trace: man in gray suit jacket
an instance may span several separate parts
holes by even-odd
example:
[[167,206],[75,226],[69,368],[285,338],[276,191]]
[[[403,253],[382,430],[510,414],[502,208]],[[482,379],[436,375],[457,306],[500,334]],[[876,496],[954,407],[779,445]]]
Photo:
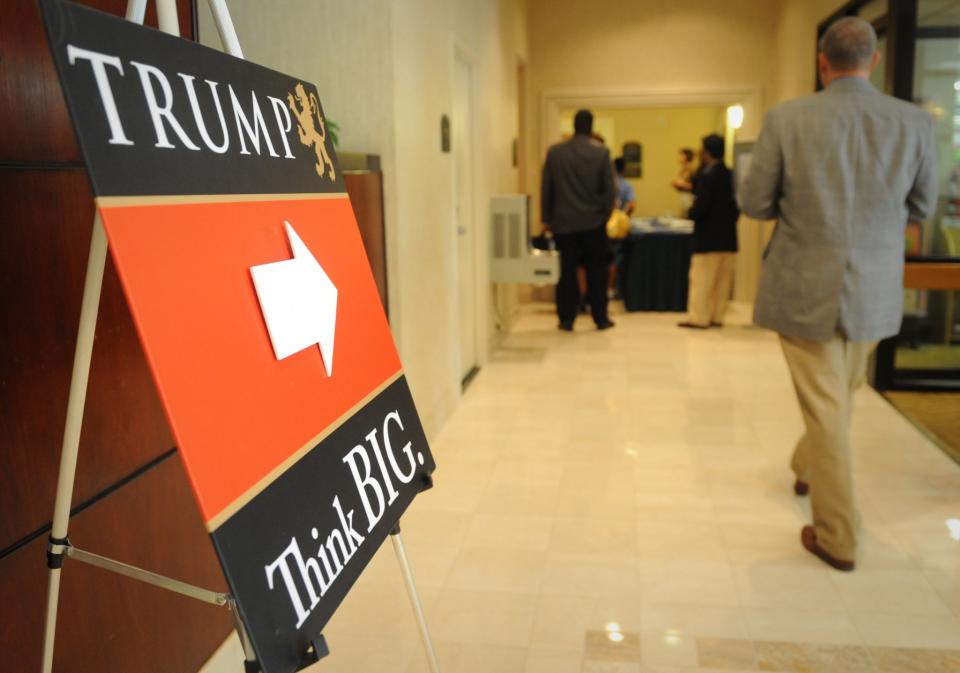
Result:
[[822,38],[818,60],[824,91],[777,106],[769,112],[753,153],[752,165],[741,195],[742,211],[753,218],[779,220],[764,257],[754,318],[756,324],[778,331],[807,429],[792,455],[796,494],[810,494],[814,524],[801,529],[801,542],[806,549],[839,570],[853,570],[858,546],[859,517],[854,500],[848,428],[854,390],[865,381],[868,358],[878,340],[898,334],[902,315],[904,244],[907,221],[921,222],[931,216],[936,204],[937,174],[932,116],[917,107],[881,94],[872,87],[868,77],[878,61],[875,30],[863,19],[848,16],[832,24]]
[[556,290],[556,302],[560,330],[572,331],[579,301],[577,270],[581,265],[586,268],[587,294],[593,318],[598,329],[603,330],[614,326],[607,313],[607,281],[609,258],[606,224],[614,207],[615,194],[610,153],[603,145],[592,138],[593,115],[587,110],[579,110],[574,117],[574,137],[549,148],[543,169],[541,189],[541,220],[554,237],[561,256],[561,274]]

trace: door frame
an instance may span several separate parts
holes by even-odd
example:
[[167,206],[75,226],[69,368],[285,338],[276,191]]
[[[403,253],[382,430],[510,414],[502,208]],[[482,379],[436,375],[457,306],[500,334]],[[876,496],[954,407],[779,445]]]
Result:
[[[467,243],[473,252],[471,277],[467,279],[472,298],[473,320],[473,333],[467,336],[462,333],[460,322],[460,294],[461,270],[459,262],[459,233],[454,232],[451,251],[456,263],[458,285],[451,292],[455,307],[456,327],[453,331],[456,336],[453,355],[457,364],[455,371],[462,390],[478,372],[485,360],[483,331],[487,321],[487,313],[481,286],[481,271],[487,258],[479,253],[479,249],[487,250],[480,243],[485,238],[479,235],[484,222],[481,205],[480,175],[478,157],[478,130],[477,82],[479,61],[472,50],[451,34],[450,49],[451,59],[450,75],[451,107],[457,74],[457,61],[462,62],[470,68],[469,98],[468,102],[470,126],[467,130],[472,148],[470,155],[470,176],[471,206],[469,215],[471,224],[468,228]],[[461,358],[461,341],[464,337],[473,341],[474,363],[470,369],[464,370]],[[456,175],[454,170],[451,174],[451,193],[455,196],[452,203],[456,204]]]
[[594,88],[580,89],[555,89],[543,91],[541,95],[541,112],[539,156],[545,156],[548,148],[560,135],[560,110],[567,108],[638,108],[661,107],[710,106],[726,107],[737,104],[743,105],[745,115],[745,125],[739,134],[741,140],[755,140],[762,123],[762,96],[761,87],[756,85],[744,85],[734,87],[670,89],[631,88],[613,89]]
[[[911,102],[914,96],[914,74],[917,42],[922,39],[960,39],[960,26],[919,27],[919,0],[889,0],[887,13],[874,19],[872,23],[878,35],[887,37],[885,87],[892,96]],[[900,336],[904,332],[902,327],[898,334],[881,341],[876,349],[872,384],[878,391],[955,391],[960,389],[957,369],[924,369],[896,368],[896,353]],[[904,272],[904,289],[953,291],[960,269],[960,258],[915,256],[906,258]],[[818,41],[831,23],[844,16],[856,16],[870,0],[850,0],[818,25]]]
[[[755,141],[762,125],[762,88],[757,84],[725,87],[703,88],[611,88],[549,89],[542,92],[540,99],[540,131],[538,156],[545,157],[550,146],[560,138],[560,110],[565,109],[587,108],[593,110],[605,108],[624,108],[727,107],[740,104],[744,110],[744,125],[737,133],[737,142]],[[756,292],[755,269],[769,237],[769,226],[740,226],[740,252],[737,257],[737,268],[734,289],[736,301],[753,301]]]

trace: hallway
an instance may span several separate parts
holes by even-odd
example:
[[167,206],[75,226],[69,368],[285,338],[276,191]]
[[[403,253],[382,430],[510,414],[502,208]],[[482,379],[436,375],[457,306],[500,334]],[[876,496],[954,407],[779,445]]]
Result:
[[[538,306],[524,317],[469,388],[460,407],[432,447],[437,460],[436,487],[415,501],[403,529],[444,673],[677,673],[683,671],[960,672],[960,470],[871,389],[859,393],[854,424],[858,490],[866,537],[857,571],[847,575],[831,570],[800,548],[799,529],[808,519],[807,502],[794,496],[786,458],[801,429],[799,413],[775,336],[748,326],[745,311],[723,331],[697,332],[675,329],[676,314],[619,314],[617,328],[600,334],[582,317],[573,335],[558,332],[548,306]],[[325,632],[333,654],[315,670],[380,673],[428,671],[392,550],[386,544]]]

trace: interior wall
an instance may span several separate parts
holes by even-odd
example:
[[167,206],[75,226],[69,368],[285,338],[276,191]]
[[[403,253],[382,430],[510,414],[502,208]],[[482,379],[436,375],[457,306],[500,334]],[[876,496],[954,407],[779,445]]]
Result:
[[[710,94],[697,100],[663,101],[667,105],[728,105],[741,100],[717,101],[722,92],[750,92],[752,99],[738,137],[745,140],[758,135],[762,113],[778,91],[777,30],[781,14],[781,1],[730,0],[721,4],[710,0],[688,0],[670,5],[654,0],[599,0],[588,5],[570,0],[530,0],[528,20],[539,28],[530,34],[530,80],[532,107],[528,120],[531,130],[528,142],[528,183],[535,194],[539,193],[540,173],[547,142],[542,128],[551,114],[545,98],[558,92],[593,92],[614,98],[618,95],[663,97]],[[761,239],[750,228],[742,241],[738,265],[752,266],[762,253]],[[749,273],[738,273],[739,286],[737,298],[752,301],[757,284]],[[539,225],[539,204],[536,198],[534,215]]]
[[[277,5],[256,0],[231,0],[229,6],[240,44],[246,59],[316,84],[327,119],[339,124],[339,150],[380,155],[384,168],[393,164],[394,138],[391,53],[390,4],[387,0],[370,0],[345,6],[335,0],[287,0],[283,5],[284,11],[277,11]],[[207,2],[197,2],[200,42],[217,49],[222,46]],[[387,223],[394,220],[394,182],[384,175],[384,212]],[[387,227],[388,273],[392,262],[396,264],[394,231]],[[389,302],[392,311],[399,311],[400,297],[393,283],[388,282]],[[375,50],[364,45],[379,45]],[[305,45],[295,49],[290,45]]]
[[[496,139],[493,152],[487,156],[489,163],[485,173],[493,177],[490,187],[490,195],[526,192],[525,174],[521,167],[527,165],[520,126],[530,105],[526,90],[526,64],[528,56],[526,0],[499,0],[500,31],[499,58],[496,69],[499,74],[499,109],[489,110],[493,115]],[[516,317],[521,288],[514,284],[498,284],[493,287],[493,310],[489,312],[485,323],[486,333],[492,336],[489,349],[494,348],[499,337],[507,331]],[[482,268],[489,270],[489,244],[477,250],[483,261]],[[482,220],[486,229],[489,216],[485,206]],[[485,282],[482,292],[490,293]]]
[[[487,208],[492,193],[516,191],[517,173],[512,164],[512,142],[518,131],[516,59],[526,57],[525,6],[523,0],[456,0],[375,0],[347,4],[333,0],[286,0],[281,6],[256,0],[231,0],[230,8],[246,58],[316,83],[327,115],[341,126],[339,151],[375,153],[382,157],[391,325],[425,429],[430,437],[440,428],[461,395],[459,352],[460,336],[451,154],[441,152],[441,116],[452,112],[453,55],[458,48],[474,66],[476,159],[474,193],[475,303],[479,365],[485,362],[494,334],[496,313],[509,314],[516,302],[513,288],[500,288],[495,312],[488,268]],[[220,44],[206,3],[200,3],[200,41],[219,48]]]
[[[395,81],[394,86],[397,133],[397,225],[402,233],[398,257],[408,263],[402,270],[404,358],[409,370],[414,366],[425,375],[411,384],[428,428],[438,428],[453,409],[461,393],[459,353],[460,328],[456,294],[456,266],[457,236],[453,223],[452,155],[440,153],[440,117],[451,112],[454,55],[458,52],[473,66],[475,172],[473,206],[474,286],[479,366],[484,364],[492,341],[494,324],[493,293],[489,280],[489,204],[491,195],[515,190],[516,172],[512,165],[512,141],[517,132],[516,59],[525,51],[521,3],[426,0],[402,0],[394,4],[393,24]],[[509,299],[511,291],[500,290]]]
[[[622,93],[668,95],[690,92],[757,89],[759,95],[752,113],[748,110],[737,140],[750,141],[758,135],[766,109],[772,104],[815,91],[816,25],[843,4],[843,0],[730,0],[719,4],[710,0],[690,0],[669,5],[653,0],[601,0],[587,5],[570,0],[529,0],[528,21],[538,29],[530,33],[529,80],[531,103],[528,115],[527,182],[535,195],[539,190],[540,172],[546,148],[541,128],[545,120],[545,95],[557,92],[597,92],[609,97]],[[774,225],[745,219],[740,224],[740,248],[734,298],[750,303],[755,298],[761,255]],[[539,205],[535,197],[534,219],[539,220]]]
[[[843,4],[841,0],[783,0],[775,31],[777,48],[775,61],[777,72],[776,86],[769,102],[771,105],[815,92],[816,83],[816,40],[818,24]],[[755,298],[758,286],[762,253],[773,233],[774,221],[757,221],[742,215],[738,228],[740,248],[734,287],[734,300],[751,303]]]
[[[541,129],[544,92],[565,90],[623,92],[672,93],[740,88],[759,88],[761,110],[776,85],[776,32],[770,28],[777,25],[780,3],[775,1],[731,0],[720,3],[710,0],[692,0],[669,4],[653,0],[598,0],[592,4],[571,0],[529,0],[528,21],[537,29],[530,31],[529,74],[532,98],[528,147],[528,184],[538,194],[543,156]],[[746,117],[743,134],[750,134],[759,120]]]
[[[677,159],[680,148],[687,147],[697,150],[703,137],[711,133],[723,133],[725,108],[710,106],[701,107],[598,108],[593,110],[595,117],[595,128],[603,135],[613,157],[621,156],[623,143],[633,140],[642,144],[642,177],[627,179],[635,188],[637,198],[636,217],[681,216],[679,193],[669,184],[679,175]],[[576,109],[561,110],[561,128],[565,133],[572,132],[572,119]]]
[[777,62],[777,87],[772,103],[777,103],[814,92],[816,85],[816,41],[818,24],[844,4],[843,0],[784,0],[776,32],[778,48]]

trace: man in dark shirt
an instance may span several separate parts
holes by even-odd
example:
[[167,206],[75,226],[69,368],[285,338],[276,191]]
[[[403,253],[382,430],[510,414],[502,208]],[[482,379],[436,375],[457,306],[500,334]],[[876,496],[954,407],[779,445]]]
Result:
[[606,225],[614,206],[615,190],[609,151],[591,137],[594,116],[587,110],[580,110],[574,117],[574,137],[550,147],[544,166],[541,189],[541,218],[546,229],[552,232],[561,256],[561,274],[556,290],[556,302],[560,330],[572,331],[579,298],[577,268],[582,265],[586,268],[588,300],[597,329],[607,329],[614,325],[607,315],[607,281],[608,251]]
[[723,163],[725,145],[722,136],[711,134],[703,139],[701,169],[694,180],[694,202],[688,214],[694,222],[694,249],[689,276],[688,313],[687,320],[678,324],[682,327],[706,329],[711,326],[722,326],[732,287],[737,241],[736,229],[739,212],[734,198],[732,173]]

